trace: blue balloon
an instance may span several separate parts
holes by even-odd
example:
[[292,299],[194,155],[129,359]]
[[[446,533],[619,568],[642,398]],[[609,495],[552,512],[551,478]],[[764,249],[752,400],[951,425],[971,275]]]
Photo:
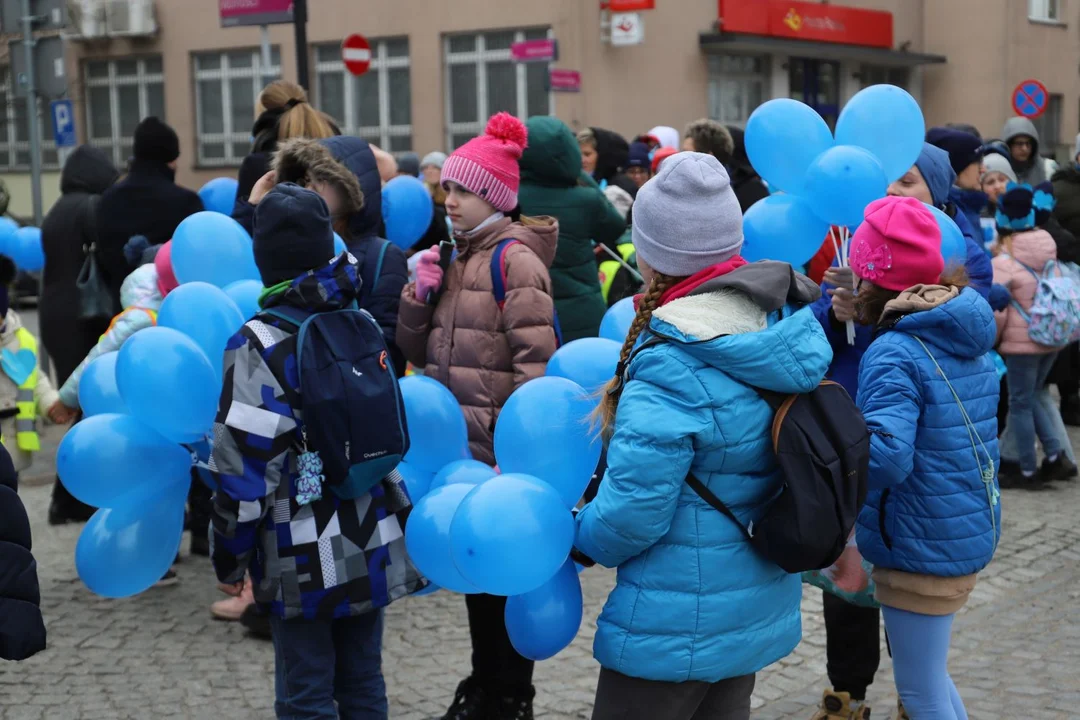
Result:
[[131,416],[109,413],[86,418],[67,431],[58,448],[56,460],[57,472],[69,492],[81,501],[94,507],[113,507],[126,496],[141,489],[162,487],[188,477],[192,464],[191,454],[183,447],[167,439]]
[[382,214],[386,230],[386,238],[399,247],[406,250],[412,247],[427,231],[431,223],[434,211],[432,196],[423,182],[417,178],[408,176],[399,176],[387,183],[382,190]]
[[175,560],[182,538],[184,514],[184,501],[190,485],[190,476],[165,488],[159,488],[156,496],[147,496],[138,503],[116,508],[98,510],[87,523],[79,537],[75,552],[75,564],[79,576],[88,589],[101,596],[113,598],[129,597],[147,589],[163,576]]
[[860,147],[845,145],[837,145],[822,153],[811,165],[805,174],[807,179],[804,195],[814,213],[823,221],[831,225],[852,226],[861,223],[867,205],[874,201],[885,197],[888,183],[880,163],[871,153]]
[[743,219],[744,242],[742,250],[743,257],[750,262],[767,259],[786,262],[796,266],[801,266],[810,260],[826,240],[830,225],[817,217],[806,200],[789,194],[775,194],[758,201],[748,210]]
[[150,327],[135,333],[121,346],[117,363],[117,377],[121,395],[133,416],[174,442],[189,443],[200,440],[210,429],[216,414],[221,387],[220,370],[216,370],[200,347],[192,339],[175,329],[163,327]]
[[401,475],[410,498],[414,504],[430,492],[433,476],[432,474],[422,471],[403,461],[396,468],[399,474]]
[[257,280],[243,280],[232,283],[224,288],[224,292],[237,306],[245,322],[255,316],[260,310],[259,300],[264,290],[262,282]]
[[505,625],[512,645],[520,655],[534,661],[541,661],[551,658],[572,643],[580,627],[583,615],[583,598],[581,584],[573,561],[567,560],[552,579],[537,589],[522,595],[512,596],[507,599],[504,614]]
[[499,468],[504,473],[521,473],[540,478],[558,492],[567,508],[575,507],[596,470],[602,449],[602,443],[591,417],[597,401],[579,385],[565,378],[543,377],[525,383],[512,394],[505,404],[497,422],[494,437],[494,449]]
[[211,362],[220,378],[223,371],[223,359],[225,348],[230,338],[240,330],[246,319],[231,298],[221,288],[202,282],[193,282],[176,287],[164,300],[158,313],[157,326],[178,330],[194,340]]
[[967,244],[965,236],[954,220],[937,207],[927,205],[934,216],[941,231],[941,253],[946,265],[965,265],[967,258]]
[[549,361],[546,371],[547,376],[566,378],[578,384],[591,393],[598,393],[614,375],[621,350],[621,343],[604,338],[583,338],[569,343],[556,351]]
[[821,116],[811,107],[801,102],[786,98],[779,98],[764,103],[751,114],[746,127],[744,136],[747,155],[757,173],[766,180],[770,187],[797,194],[804,190],[806,172],[813,160],[834,144],[831,131]]
[[[454,564],[468,582],[487,594],[511,596],[535,590],[552,578],[568,558],[575,532],[574,518],[556,490],[542,480],[527,475],[504,474],[472,488],[455,512],[450,528],[450,551]],[[438,492],[467,486],[452,485]]]
[[203,211],[190,216],[181,222],[174,233],[171,255],[171,260],[175,275],[180,283],[202,281],[221,288],[241,280],[259,280],[261,276],[255,264],[251,239],[242,226],[230,217],[215,212]]
[[34,227],[23,227],[18,229],[13,238],[8,240],[9,254],[18,269],[24,272],[38,272],[44,269],[45,259],[41,236],[41,229]]
[[199,191],[199,196],[206,211],[214,212],[229,216],[232,215],[237,195],[238,183],[236,179],[227,177],[220,177],[208,181]]
[[405,407],[411,448],[404,458],[413,467],[434,474],[453,461],[468,458],[468,434],[464,414],[457,400],[449,390],[436,380],[423,376],[415,375],[400,379],[399,384]]
[[627,297],[617,302],[608,309],[603,317],[600,329],[600,337],[617,342],[620,346],[624,343],[636,314],[633,297]]
[[912,167],[922,151],[926,129],[923,114],[916,100],[903,89],[892,85],[875,85],[866,88],[854,95],[840,113],[835,129],[836,145],[853,145],[864,148],[878,158],[889,183],[899,179]]
[[335,257],[340,255],[340,254],[348,249],[344,241],[336,231],[334,234],[334,247]]
[[127,414],[128,410],[120,394],[116,377],[117,352],[110,352],[100,355],[87,366],[79,380],[78,389],[79,404],[85,417],[109,413]]
[[465,497],[475,488],[471,485],[455,484],[430,492],[415,503],[406,525],[405,539],[407,553],[420,572],[438,586],[460,593],[476,593],[480,591],[464,578],[451,559],[449,535],[453,519]]
[[20,227],[18,223],[8,217],[0,216],[0,254],[7,255],[11,257],[13,253],[12,249],[16,234]]
[[484,463],[471,459],[466,459],[453,462],[444,467],[434,478],[431,482],[429,491],[452,484],[478,485],[498,475],[496,471]]

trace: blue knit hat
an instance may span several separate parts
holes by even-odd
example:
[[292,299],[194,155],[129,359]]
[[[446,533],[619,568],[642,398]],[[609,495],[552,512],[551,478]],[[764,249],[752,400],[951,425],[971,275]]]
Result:
[[998,229],[1013,231],[1024,231],[1033,229],[1036,225],[1035,193],[1030,185],[1009,183],[1005,193],[999,199],[995,218]]
[[628,161],[626,167],[639,167],[648,170],[651,168],[651,159],[649,146],[642,142],[632,142],[629,147]]
[[328,207],[320,195],[292,183],[281,183],[269,192],[256,206],[254,218],[253,248],[256,263],[265,286],[270,287],[286,281],[290,281],[309,271],[326,265],[334,256],[334,237]]
[[929,188],[933,205],[940,208],[948,202],[949,191],[956,179],[956,174],[952,168],[948,154],[943,150],[929,143],[924,143],[923,149],[915,163]]

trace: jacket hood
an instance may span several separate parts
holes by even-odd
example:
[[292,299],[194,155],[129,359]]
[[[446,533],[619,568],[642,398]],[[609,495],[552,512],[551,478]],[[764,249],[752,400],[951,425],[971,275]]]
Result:
[[939,286],[915,286],[910,294],[934,307],[904,315],[894,324],[894,330],[919,338],[929,346],[933,346],[953,355],[968,358],[981,357],[992,349],[996,338],[996,325],[993,312],[989,305],[974,289],[966,288],[957,295],[937,304],[937,298],[941,298],[955,289]]
[[[278,182],[292,182],[305,187],[314,181],[327,183],[337,187],[345,201],[344,212],[350,216],[350,232],[356,239],[377,234],[381,217],[381,183],[373,154],[366,142],[358,138],[335,137],[324,140],[297,138],[281,143],[272,160],[272,167],[277,173]],[[371,165],[365,165],[365,153]]]
[[668,338],[687,353],[739,381],[755,387],[782,393],[807,393],[823,380],[832,360],[832,349],[816,317],[804,305],[820,296],[820,289],[808,278],[795,272],[785,263],[766,261],[747,265],[703,284],[689,296],[671,301],[654,312],[650,328],[656,334]]
[[462,236],[455,235],[460,254],[492,248],[502,239],[511,238],[518,240],[536,254],[548,269],[552,266],[555,256],[558,237],[558,223],[556,219],[548,216],[535,216],[529,218],[529,224],[514,223],[508,216],[491,223],[472,235]]
[[596,148],[598,156],[594,177],[599,181],[604,180],[612,182],[617,174],[626,166],[629,158],[629,144],[626,139],[613,131],[595,127],[591,128],[596,138]]
[[1034,145],[1032,156],[1035,157],[1038,155],[1038,148],[1040,141],[1040,137],[1033,123],[1028,118],[1022,117],[1013,117],[1006,121],[1003,130],[1003,139],[1007,145],[1013,139],[1022,135],[1027,135],[1033,139]]
[[569,128],[558,118],[550,116],[534,116],[527,121],[528,137],[529,142],[519,162],[522,183],[558,187],[571,187],[577,185],[582,169],[582,161],[580,148],[575,137]]
[[354,215],[350,221],[350,231],[355,238],[374,236],[379,234],[382,223],[381,204],[382,182],[375,156],[368,142],[360,138],[348,136],[338,136],[318,141],[329,149],[335,159],[347,168],[358,181],[361,189],[364,203],[362,210]]
[[325,312],[345,308],[355,301],[359,296],[361,284],[358,261],[351,253],[344,251],[324,266],[307,272],[290,282],[268,289],[260,300],[261,306],[265,308],[280,304],[286,304],[312,312]]
[[1056,244],[1050,234],[1041,228],[1012,234],[1011,239],[1012,250],[1009,254],[1016,260],[1032,269],[1037,273],[1041,273],[1046,263],[1050,260],[1056,258]]
[[1052,175],[1052,182],[1066,182],[1074,184],[1080,184],[1080,169],[1075,166],[1070,166],[1060,169]]
[[99,148],[88,145],[81,145],[73,152],[64,165],[61,177],[61,192],[65,194],[79,192],[100,195],[117,181],[119,174],[109,155]]
[[158,311],[163,301],[163,297],[158,287],[158,273],[153,263],[141,266],[129,274],[122,283],[120,293],[121,306],[125,309],[135,307]]

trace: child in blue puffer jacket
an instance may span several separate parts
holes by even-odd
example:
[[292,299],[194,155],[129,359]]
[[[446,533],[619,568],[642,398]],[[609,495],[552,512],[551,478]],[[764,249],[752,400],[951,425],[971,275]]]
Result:
[[872,435],[868,499],[858,518],[857,543],[864,557],[874,565],[875,597],[881,605],[893,653],[895,681],[904,706],[911,718],[943,720],[967,719],[963,704],[946,670],[953,618],[975,586],[976,574],[990,562],[1000,536],[1000,505],[996,479],[998,379],[989,355],[997,331],[991,307],[966,284],[966,274],[959,269],[942,278],[941,233],[931,213],[917,199],[890,197],[871,203],[853,240],[850,262],[856,278],[856,312],[860,323],[875,328],[875,336],[860,365],[858,401]]
[[691,473],[714,493],[747,525],[760,519],[783,485],[769,436],[774,412],[754,387],[787,394],[808,392],[822,382],[832,354],[819,322],[805,305],[819,297],[819,287],[781,262],[746,263],[739,255],[743,240],[741,210],[724,167],[713,156],[688,152],[672,156],[636,197],[632,239],[647,286],[622,352],[618,372],[601,407],[609,440],[607,473],[594,500],[577,515],[576,550],[605,566],[618,568],[618,580],[598,621],[593,653],[601,665],[593,720],[636,718],[683,720],[699,717],[747,720],[756,672],[789,654],[801,640],[800,580],[754,551],[737,525],[700,498],[685,481]]

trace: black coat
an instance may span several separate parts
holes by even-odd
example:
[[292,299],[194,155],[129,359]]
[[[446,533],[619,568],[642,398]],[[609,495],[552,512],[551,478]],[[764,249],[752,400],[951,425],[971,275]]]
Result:
[[107,323],[79,321],[76,316],[78,301],[76,281],[85,259],[84,248],[94,241],[95,233],[91,223],[90,207],[93,198],[102,194],[117,180],[118,173],[108,155],[100,149],[84,144],[76,149],[65,164],[61,177],[61,197],[47,214],[42,225],[42,240],[46,261],[44,276],[44,289],[39,305],[42,341],[55,364],[59,381],[63,383],[94,345],[106,328]]
[[769,191],[751,164],[746,153],[745,146],[744,130],[728,124],[727,128],[733,140],[733,153],[728,169],[730,175],[732,188],[740,204],[740,208],[744,214],[753,204],[762,199],[769,196]]
[[121,283],[133,269],[124,255],[123,248],[132,236],[144,234],[152,245],[160,245],[171,239],[176,228],[185,218],[204,209],[201,201],[195,192],[176,185],[173,171],[165,165],[141,160],[134,160],[128,175],[104,193],[98,208],[98,245],[104,274],[118,302]]
[[17,492],[17,477],[8,451],[0,444],[0,659],[17,661],[28,658],[46,648],[46,631],[40,609],[40,595],[36,562],[31,552],[32,542],[29,519]]

